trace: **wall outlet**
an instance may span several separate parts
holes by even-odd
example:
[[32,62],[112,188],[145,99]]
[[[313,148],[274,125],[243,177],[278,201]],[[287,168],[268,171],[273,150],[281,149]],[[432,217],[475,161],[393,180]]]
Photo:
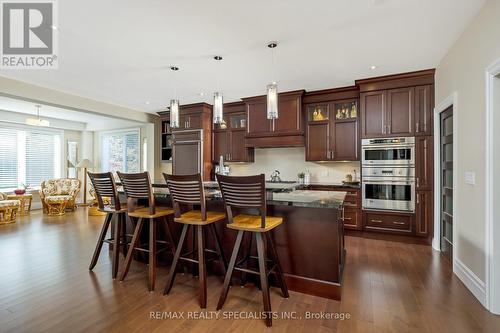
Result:
[[471,171],[466,171],[465,174],[465,183],[471,185],[475,185],[476,181],[475,179],[476,173]]

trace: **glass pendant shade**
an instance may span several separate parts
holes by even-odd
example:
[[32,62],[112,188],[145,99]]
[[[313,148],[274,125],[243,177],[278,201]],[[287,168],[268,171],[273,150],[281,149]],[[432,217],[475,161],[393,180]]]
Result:
[[179,126],[179,102],[177,99],[174,99],[170,100],[170,127],[173,128],[178,128]]
[[223,97],[222,93],[218,92],[214,93],[213,116],[213,123],[216,124],[221,124],[223,121]]
[[267,119],[277,119],[278,117],[278,89],[277,84],[274,82],[268,85],[267,86]]
[[33,126],[46,127],[50,126],[50,124],[48,120],[44,120],[39,118],[27,118],[26,120],[26,124],[29,125]]

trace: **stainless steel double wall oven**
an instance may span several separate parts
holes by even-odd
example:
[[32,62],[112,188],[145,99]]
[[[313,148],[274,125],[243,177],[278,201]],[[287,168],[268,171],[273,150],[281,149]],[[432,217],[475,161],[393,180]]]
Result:
[[400,137],[398,138],[362,139],[362,204],[364,209],[377,210],[404,211],[411,212],[415,211],[415,137]]

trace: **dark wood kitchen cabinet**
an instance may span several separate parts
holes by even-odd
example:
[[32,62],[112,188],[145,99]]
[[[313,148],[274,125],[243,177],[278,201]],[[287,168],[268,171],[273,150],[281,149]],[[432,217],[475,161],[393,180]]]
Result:
[[409,214],[411,213],[372,211],[364,210],[363,213],[364,226],[364,230],[382,232],[400,234],[414,235],[414,223],[413,214]]
[[221,155],[222,155],[225,161],[236,162],[254,162],[254,149],[245,147],[245,139],[247,128],[247,118],[244,103],[238,102],[234,103],[228,103],[224,105],[224,123],[219,125],[214,124],[213,137],[212,161],[217,164]]
[[383,137],[386,133],[386,110],[385,112],[387,95],[386,91],[374,91],[370,92],[362,93],[360,95],[361,123],[361,134],[363,138]]
[[362,138],[405,136],[412,136],[414,133],[414,88],[412,87],[402,88],[379,91],[360,93],[361,105]]
[[416,191],[415,221],[416,226],[415,231],[416,235],[422,237],[426,237],[431,236],[431,230],[433,230],[433,191]]
[[386,118],[385,120],[387,124],[386,134],[389,136],[410,136],[414,135],[414,113],[413,109],[414,105],[414,87],[406,87],[395,89],[387,90],[387,97]]
[[432,136],[417,136],[415,140],[415,172],[416,190],[432,190],[433,188],[434,159],[433,138]]
[[357,80],[355,81],[360,90],[361,134],[362,138],[409,136],[423,136],[432,135],[432,111],[434,100],[434,70],[425,70],[421,71]]
[[[169,129],[173,136],[180,135],[179,131],[202,130],[203,139],[202,156],[203,174],[204,180],[210,180],[210,175],[212,168],[212,111],[212,106],[206,103],[194,103],[196,104],[181,105],[179,109],[179,128]],[[170,111],[162,111],[158,113],[163,123],[170,124]],[[173,160],[176,157],[172,150],[171,156]],[[162,135],[162,141],[163,139],[163,133]],[[162,149],[162,155],[163,153],[163,147]]]
[[416,86],[415,89],[414,105],[415,115],[415,136],[428,136],[432,135],[433,131],[433,124],[432,117],[433,119],[434,96],[434,85],[425,85],[421,86]]
[[[307,129],[306,127],[306,161],[352,161],[359,160],[359,121],[358,110],[359,106],[358,95],[358,90],[354,87],[335,90],[321,91],[322,95],[314,92],[306,95],[305,100],[317,100],[329,98],[345,98],[336,100],[317,103],[305,103]],[[354,96],[351,98],[344,97]]]
[[344,203],[344,228],[352,230],[362,230],[361,200],[361,189],[359,188],[340,186],[321,184],[311,184],[303,186],[306,190],[321,191],[335,191],[346,192],[346,195]]
[[302,113],[302,97],[304,90],[287,92],[278,94],[278,106],[279,114],[277,119],[267,119],[267,96],[250,97],[241,99],[245,102],[248,122],[246,136],[246,147],[279,147],[304,146],[304,129]]

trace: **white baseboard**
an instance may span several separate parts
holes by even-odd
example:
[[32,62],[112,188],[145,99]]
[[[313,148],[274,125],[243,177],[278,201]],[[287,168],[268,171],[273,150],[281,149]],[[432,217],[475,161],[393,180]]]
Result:
[[457,276],[471,292],[480,302],[484,306],[486,307],[486,288],[485,283],[480,279],[462,262],[458,259],[454,258],[453,271]]

